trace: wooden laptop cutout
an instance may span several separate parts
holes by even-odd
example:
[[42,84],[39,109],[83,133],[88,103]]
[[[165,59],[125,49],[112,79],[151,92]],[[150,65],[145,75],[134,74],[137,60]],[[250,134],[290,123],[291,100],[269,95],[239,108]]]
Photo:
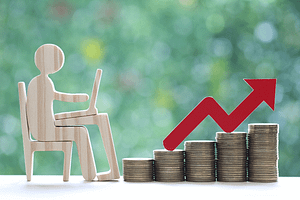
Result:
[[94,82],[89,108],[86,110],[77,111],[71,112],[65,112],[57,114],[55,114],[55,119],[58,120],[69,118],[72,118],[85,116],[96,115],[98,112],[96,105],[99,88],[100,83],[102,74],[102,70],[101,69],[97,69],[97,70]]

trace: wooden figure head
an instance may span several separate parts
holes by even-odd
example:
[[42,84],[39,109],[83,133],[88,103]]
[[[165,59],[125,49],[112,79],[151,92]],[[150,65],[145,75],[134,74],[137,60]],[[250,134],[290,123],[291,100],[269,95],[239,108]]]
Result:
[[45,44],[41,46],[40,46],[35,53],[35,63],[38,69],[40,70],[41,74],[45,74],[46,75],[54,73],[60,70],[62,67],[64,63],[64,54],[62,50],[57,46],[53,44]]

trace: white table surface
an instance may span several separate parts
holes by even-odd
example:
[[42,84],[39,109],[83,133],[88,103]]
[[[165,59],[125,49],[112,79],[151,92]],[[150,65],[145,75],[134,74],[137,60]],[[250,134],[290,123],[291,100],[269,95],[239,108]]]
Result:
[[17,176],[0,175],[0,199],[39,199],[43,198],[50,199],[82,199],[95,198],[100,200],[107,199],[122,199],[126,197],[126,200],[137,199],[185,199],[221,199],[228,200],[224,197],[232,197],[229,199],[253,199],[253,197],[275,197],[275,199],[284,198],[288,198],[299,199],[300,185],[300,177],[279,177],[278,182],[272,183],[236,182],[232,183],[224,182],[204,182],[200,183],[192,182],[184,182],[170,183],[154,182],[140,183],[124,182],[122,177],[116,181],[111,181],[99,182],[95,181],[91,182],[84,181],[83,176],[71,176],[69,182],[63,182],[62,176],[42,176],[34,175],[31,182],[27,182],[25,176]]

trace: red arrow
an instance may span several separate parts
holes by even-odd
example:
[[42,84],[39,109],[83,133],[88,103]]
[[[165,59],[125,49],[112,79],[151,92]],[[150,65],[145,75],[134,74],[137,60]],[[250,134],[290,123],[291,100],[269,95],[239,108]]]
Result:
[[244,79],[250,86],[253,90],[232,112],[228,115],[220,105],[211,97],[206,97],[182,120],[168,136],[164,139],[163,144],[166,149],[172,151],[209,115],[213,118],[216,123],[221,127],[224,132],[232,132],[255,110],[264,100],[270,107],[274,112],[275,101],[276,79]]

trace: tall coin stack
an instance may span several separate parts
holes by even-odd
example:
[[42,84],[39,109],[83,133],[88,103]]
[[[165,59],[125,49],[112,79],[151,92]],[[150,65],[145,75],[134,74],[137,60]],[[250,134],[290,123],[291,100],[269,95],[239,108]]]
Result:
[[168,150],[154,150],[155,170],[155,180],[161,182],[175,182],[184,181],[184,151],[182,150],[166,151]]
[[279,125],[272,123],[265,123],[263,124],[259,123],[254,124],[248,124],[248,139],[249,157],[248,171],[249,181],[260,182],[276,182],[278,179],[278,141]]
[[151,158],[124,158],[123,160],[122,158],[123,164],[123,175],[124,181],[131,182],[148,182],[153,181],[153,176],[154,160]]
[[203,182],[215,181],[215,141],[186,141],[184,144],[185,148],[186,180],[186,181]]
[[221,132],[217,132],[216,136],[217,144],[216,142],[217,150],[217,180],[227,182],[242,182],[247,180],[246,165],[247,159],[246,138],[247,134],[243,132],[235,132],[229,133]]

